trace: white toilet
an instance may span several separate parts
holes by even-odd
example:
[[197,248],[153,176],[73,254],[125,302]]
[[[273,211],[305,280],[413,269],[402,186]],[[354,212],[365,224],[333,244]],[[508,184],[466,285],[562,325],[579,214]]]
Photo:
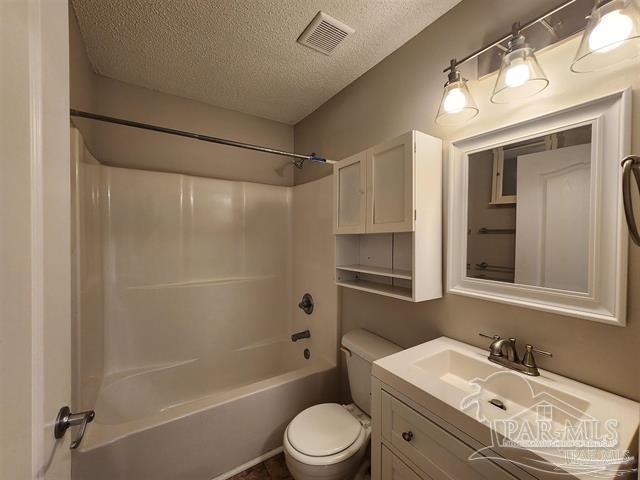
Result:
[[402,348],[365,330],[358,329],[345,334],[342,339],[342,345],[347,352],[346,357],[350,389],[354,404],[344,405],[333,403],[321,404],[310,407],[298,414],[290,423],[285,431],[283,443],[286,462],[290,472],[296,480],[351,480],[367,460],[366,456],[369,444],[371,431],[370,406],[371,365],[373,361],[397,352]]

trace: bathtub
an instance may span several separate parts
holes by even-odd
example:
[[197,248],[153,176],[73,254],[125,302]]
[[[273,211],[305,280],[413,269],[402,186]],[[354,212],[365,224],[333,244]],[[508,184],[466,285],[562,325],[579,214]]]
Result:
[[222,358],[190,359],[107,376],[102,383],[95,406],[96,416],[78,450],[73,452],[72,476],[73,480],[221,480],[279,451],[285,426],[300,411],[314,404],[334,401],[338,398],[336,365],[320,358],[304,359],[303,350],[311,345],[309,341],[292,342],[280,340],[250,346],[228,353]]

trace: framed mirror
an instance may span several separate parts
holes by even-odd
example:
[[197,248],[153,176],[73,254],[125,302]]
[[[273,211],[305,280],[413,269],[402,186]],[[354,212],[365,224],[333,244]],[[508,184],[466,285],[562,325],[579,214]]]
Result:
[[625,91],[521,123],[453,142],[450,148],[447,283],[449,292],[623,326],[626,318],[627,237],[621,201],[621,171],[619,162],[628,152],[630,145],[630,90]]

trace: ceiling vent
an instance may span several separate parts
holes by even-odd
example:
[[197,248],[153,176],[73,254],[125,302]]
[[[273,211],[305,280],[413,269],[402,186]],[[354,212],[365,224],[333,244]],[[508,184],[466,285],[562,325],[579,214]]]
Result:
[[314,17],[314,18],[297,40],[301,44],[320,52],[326,55],[330,55],[335,48],[348,36],[353,33],[355,30],[321,11]]

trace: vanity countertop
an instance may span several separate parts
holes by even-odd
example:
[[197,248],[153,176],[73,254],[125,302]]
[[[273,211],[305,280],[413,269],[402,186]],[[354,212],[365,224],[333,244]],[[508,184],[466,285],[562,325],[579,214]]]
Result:
[[[446,337],[442,337],[375,361],[373,368],[373,376],[466,435],[508,458],[535,458],[534,462],[544,461],[546,470],[557,468],[569,472],[576,478],[615,478],[624,454],[638,456],[638,427],[640,423],[640,404],[624,398],[540,369],[540,376],[532,377],[507,369],[488,360],[486,351]],[[597,460],[592,467],[585,467],[587,458]],[[608,458],[608,465],[604,465],[602,455]],[[595,446],[587,441],[601,442]]]

